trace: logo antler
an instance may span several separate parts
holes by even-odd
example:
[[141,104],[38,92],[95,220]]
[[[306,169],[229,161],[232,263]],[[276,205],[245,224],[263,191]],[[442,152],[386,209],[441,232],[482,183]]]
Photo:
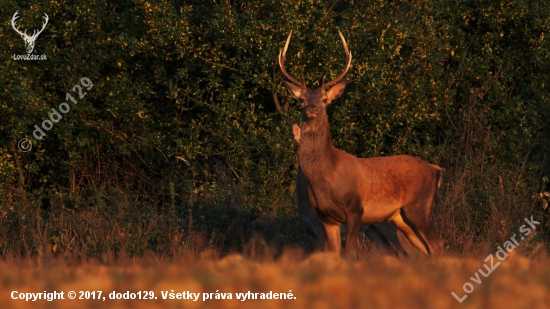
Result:
[[45,12],[43,19],[44,17],[45,21],[42,26],[42,29],[37,32],[37,30],[33,30],[33,34],[34,35],[30,36],[26,34],[26,30],[23,32],[19,31],[19,27],[16,27],[16,26],[15,22],[18,17],[19,19],[18,12],[17,10],[16,13],[13,15],[11,23],[13,28],[17,33],[21,35],[25,42],[25,46],[28,54],[31,54],[33,51],[35,42],[37,38],[40,34],[45,28],[48,22],[49,18],[47,14]]

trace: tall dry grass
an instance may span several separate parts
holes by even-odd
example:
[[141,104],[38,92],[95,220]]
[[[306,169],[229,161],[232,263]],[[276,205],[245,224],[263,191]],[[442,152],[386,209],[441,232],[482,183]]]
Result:
[[[277,259],[259,247],[248,248],[246,256],[233,254],[220,258],[207,250],[201,254],[181,252],[170,261],[161,260],[150,254],[142,258],[107,263],[85,262],[77,265],[56,258],[30,259],[25,260],[8,258],[0,262],[0,303],[3,308],[502,308],[546,308],[550,300],[550,258],[543,252],[529,259],[515,250],[486,278],[480,276],[482,282],[478,284],[472,282],[470,278],[483,265],[486,255],[464,256],[449,256],[438,259],[415,257],[400,259],[385,257],[375,254],[366,255],[356,260],[346,259],[330,254],[314,254],[305,258],[300,250],[287,250]],[[68,291],[91,291],[101,291],[106,300],[66,300],[28,302],[10,299],[12,291],[25,292],[64,291],[66,299]],[[201,295],[198,301],[162,299],[161,291],[173,291],[177,293],[187,291],[195,293],[231,293],[233,300],[203,300]],[[287,293],[291,290],[296,299],[287,300],[236,300],[236,293],[268,293]],[[149,300],[112,300],[107,297],[112,291],[123,292],[153,291],[157,299]],[[474,290],[461,304],[450,293],[454,292],[460,297],[464,295],[462,288],[466,282],[473,283]]]

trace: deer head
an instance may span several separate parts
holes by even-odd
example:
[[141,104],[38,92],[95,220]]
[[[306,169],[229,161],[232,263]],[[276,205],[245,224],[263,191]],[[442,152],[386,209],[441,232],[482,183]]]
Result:
[[330,82],[325,83],[325,77],[323,77],[323,82],[321,87],[317,89],[311,89],[306,86],[305,82],[301,82],[291,76],[284,67],[284,62],[286,57],[286,53],[292,34],[292,30],[288,37],[284,48],[280,53],[278,58],[280,69],[289,82],[282,80],[285,86],[293,97],[301,101],[302,119],[305,122],[313,121],[320,116],[326,116],[326,107],[330,104],[332,100],[336,99],[342,95],[346,85],[344,77],[349,69],[352,57],[351,53],[348,49],[346,41],[339,30],[339,34],[343,44],[346,56],[346,65],[344,70],[337,78]]
[[17,17],[18,11],[15,11],[17,12],[13,15],[11,23],[14,30],[19,34],[20,34],[23,39],[24,40],[26,49],[28,54],[32,53],[34,48],[35,42],[40,33],[44,30],[48,22],[49,18],[47,14],[46,13],[44,17],[45,21],[43,24],[42,29],[37,32],[36,30],[33,30],[33,34],[34,35],[30,36],[26,34],[26,30],[23,32],[19,31],[19,27],[16,27],[15,20],[20,17],[18,15]]

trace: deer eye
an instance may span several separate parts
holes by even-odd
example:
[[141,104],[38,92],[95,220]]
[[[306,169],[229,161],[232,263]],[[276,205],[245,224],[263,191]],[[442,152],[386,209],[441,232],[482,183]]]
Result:
[[327,98],[324,98],[323,101],[325,103],[327,103]]

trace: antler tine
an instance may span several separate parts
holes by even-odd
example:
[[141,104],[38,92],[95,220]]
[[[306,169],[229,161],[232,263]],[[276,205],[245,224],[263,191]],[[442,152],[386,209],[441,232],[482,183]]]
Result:
[[42,17],[45,19],[45,24],[44,22],[43,27],[41,31],[43,31],[46,26],[47,25],[49,20],[49,16],[45,13],[43,14],[46,16]]
[[280,52],[278,60],[279,60],[279,65],[282,72],[288,80],[289,80],[294,84],[303,88],[304,84],[300,82],[289,74],[284,67],[284,62],[286,57],[286,53],[289,45],[292,33],[292,31],[291,31],[286,41],[286,43],[284,49]]
[[339,82],[347,73],[351,64],[352,56],[351,52],[348,49],[347,44],[344,37],[340,31],[338,31],[341,39],[342,41],[346,56],[346,66],[344,70],[337,78],[332,81],[325,84],[324,85],[325,89],[332,86]]

